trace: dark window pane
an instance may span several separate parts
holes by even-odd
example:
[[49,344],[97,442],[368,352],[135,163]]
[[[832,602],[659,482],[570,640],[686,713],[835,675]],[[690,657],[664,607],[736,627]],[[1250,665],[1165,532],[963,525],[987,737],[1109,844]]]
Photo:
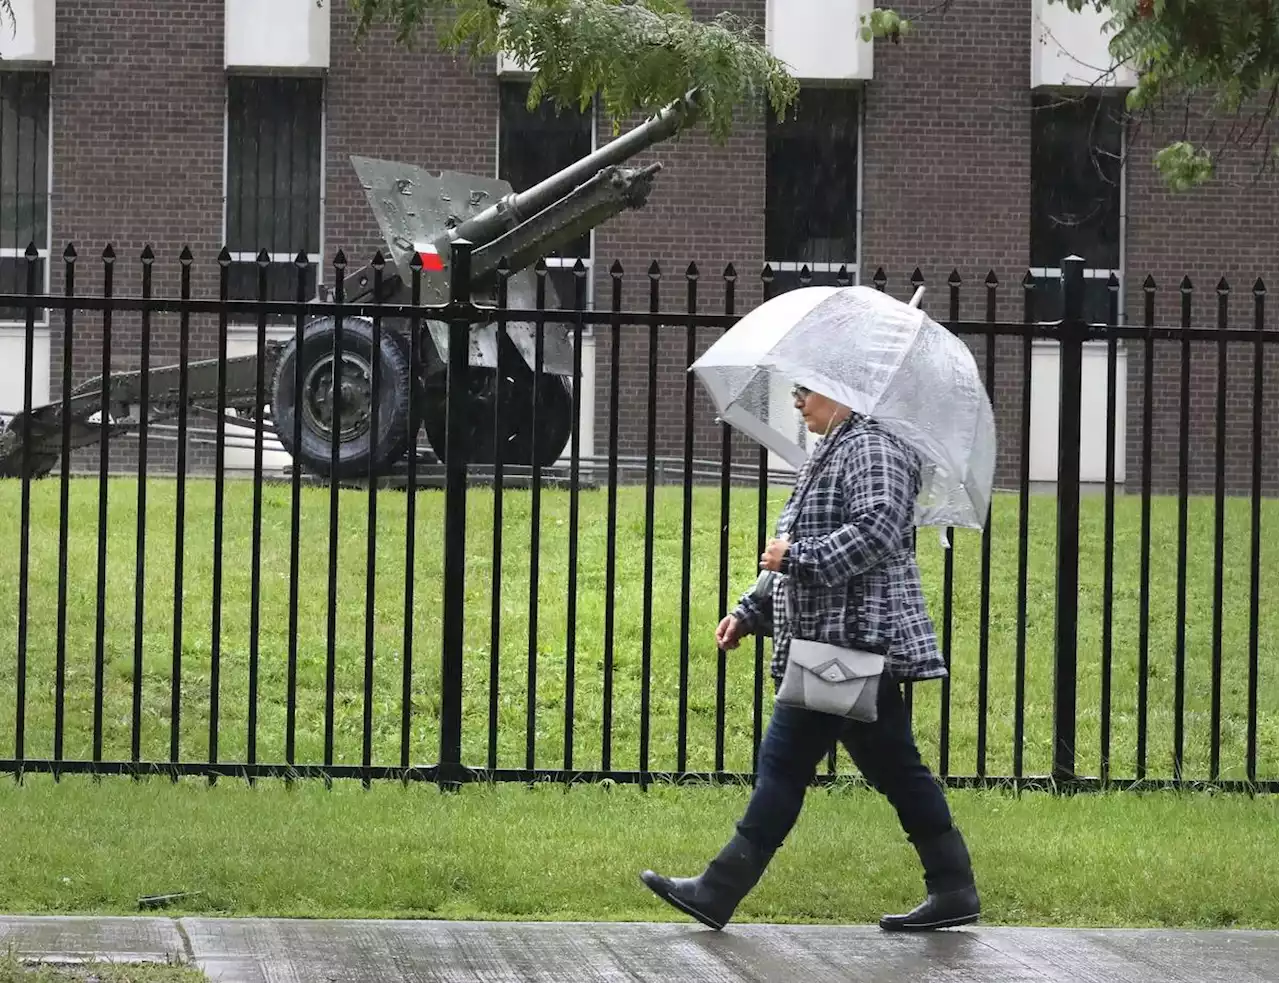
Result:
[[34,241],[39,249],[49,249],[48,234],[49,101],[50,83],[48,72],[7,72],[0,72],[0,248],[22,250]]
[[[272,263],[267,266],[267,284],[266,299],[272,301],[295,302],[297,294],[298,268],[292,263]],[[257,300],[259,296],[259,268],[255,262],[236,262],[229,267],[228,291],[231,300]],[[303,271],[304,287],[304,297],[309,301],[316,297],[316,266],[310,263]],[[291,324],[296,323],[296,315],[269,315],[267,319],[268,324],[284,323]],[[236,316],[237,323],[257,323],[257,314]]]
[[780,122],[771,109],[767,111],[766,208],[766,258],[771,261],[825,263],[851,262],[856,254],[857,174],[859,95],[855,88],[802,89],[796,104]]
[[[28,262],[25,258],[5,257],[0,259],[0,294],[27,294]],[[0,307],[0,320],[4,321],[25,323],[28,312],[26,305],[16,307]],[[36,295],[44,295],[46,290],[45,277],[45,260],[39,259],[35,260]],[[48,313],[45,308],[37,308],[35,319],[37,323],[46,321]]]
[[[1036,321],[1057,321],[1063,317],[1062,284],[1060,277],[1036,278],[1033,294],[1033,316]],[[1083,314],[1086,322],[1093,324],[1107,324],[1110,320],[1110,292],[1105,279],[1087,277],[1084,281],[1084,293]]]
[[1114,269],[1119,267],[1121,155],[1122,148],[1123,104],[1120,97],[1086,98],[1060,94],[1039,94],[1033,97],[1032,140],[1031,267],[1059,267],[1063,258],[1073,254],[1083,257],[1088,269]]
[[[525,191],[591,153],[592,133],[591,109],[583,113],[574,105],[557,110],[552,100],[546,100],[532,113],[527,107],[529,84],[522,82],[502,82],[499,88],[500,112],[498,158],[498,177],[508,182],[516,193]],[[589,258],[590,254],[590,235],[585,236],[548,256]]]
[[802,283],[801,273],[797,271],[774,271],[770,295],[774,296],[797,288],[801,286],[853,286],[853,274],[846,271],[843,277],[836,271],[808,273],[808,283]]
[[324,81],[318,78],[233,76],[228,79],[227,246],[234,252],[255,252],[264,248],[273,253],[296,254],[299,250],[314,254],[320,251],[322,93]]
[[[570,311],[576,310],[576,278],[571,267],[549,267],[548,272],[549,285],[547,293],[547,308],[554,308],[558,305],[560,309]],[[585,297],[584,309],[591,309],[589,288]],[[584,287],[589,287],[589,283],[584,283]],[[588,280],[591,275],[588,270]]]

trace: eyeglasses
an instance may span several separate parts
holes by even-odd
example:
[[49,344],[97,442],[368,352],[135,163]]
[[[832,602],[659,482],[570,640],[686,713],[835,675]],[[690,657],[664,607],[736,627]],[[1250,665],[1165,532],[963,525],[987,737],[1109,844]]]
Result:
[[792,387],[791,394],[794,400],[801,401],[805,400],[811,393],[812,391],[802,386],[797,385]]

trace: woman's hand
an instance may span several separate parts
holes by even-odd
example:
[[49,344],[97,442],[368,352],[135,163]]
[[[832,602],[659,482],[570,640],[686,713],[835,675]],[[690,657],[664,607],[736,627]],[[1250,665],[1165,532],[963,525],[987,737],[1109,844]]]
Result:
[[770,540],[764,553],[761,554],[759,566],[761,570],[780,571],[783,559],[789,548],[790,542],[788,538],[784,537]]
[[716,641],[718,649],[729,650],[737,648],[743,633],[738,620],[731,615],[727,615],[720,623],[716,631]]

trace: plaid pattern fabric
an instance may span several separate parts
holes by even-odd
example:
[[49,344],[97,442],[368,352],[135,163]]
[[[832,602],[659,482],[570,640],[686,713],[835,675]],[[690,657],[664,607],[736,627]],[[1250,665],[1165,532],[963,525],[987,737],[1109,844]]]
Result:
[[896,679],[915,680],[944,677],[947,672],[925,604],[914,549],[914,506],[920,486],[919,460],[913,450],[872,421],[853,418],[826,438],[797,475],[796,489],[778,519],[778,536],[790,531],[790,550],[770,595],[744,594],[733,614],[751,632],[773,633],[772,676],[782,678],[792,637],[797,637],[885,654],[886,668]]

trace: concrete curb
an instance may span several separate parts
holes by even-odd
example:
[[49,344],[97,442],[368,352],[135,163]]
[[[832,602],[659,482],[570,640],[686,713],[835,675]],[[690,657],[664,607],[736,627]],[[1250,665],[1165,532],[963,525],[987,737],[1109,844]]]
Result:
[[1277,932],[1095,929],[976,928],[920,935],[890,935],[868,926],[735,925],[720,934],[686,923],[549,923],[129,917],[0,916],[0,946],[27,958],[162,962],[178,959],[197,966],[219,983],[350,983],[376,981],[447,983],[602,983],[681,980],[696,983],[789,983],[800,980],[899,983],[930,981],[998,983],[1207,983],[1260,983],[1274,979],[1280,953]]

